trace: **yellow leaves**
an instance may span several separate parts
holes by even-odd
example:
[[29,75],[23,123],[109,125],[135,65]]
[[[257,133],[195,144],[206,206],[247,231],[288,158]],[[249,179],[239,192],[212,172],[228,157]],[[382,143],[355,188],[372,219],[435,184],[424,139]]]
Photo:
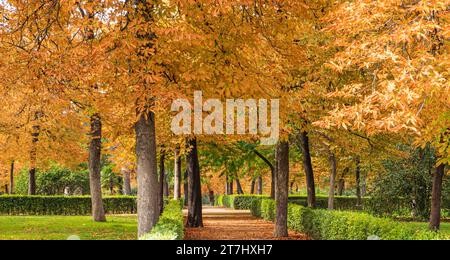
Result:
[[[440,133],[436,127],[428,127],[449,110],[448,101],[449,76],[448,69],[448,55],[450,48],[448,41],[449,19],[448,11],[449,1],[367,1],[346,2],[325,18],[329,24],[325,31],[336,34],[336,40],[334,44],[342,48],[326,66],[343,77],[355,71],[361,76],[350,81],[359,86],[357,92],[352,92],[351,84],[344,84],[329,92],[327,98],[346,104],[330,112],[330,115],[319,120],[316,125],[365,131],[370,134],[393,133],[412,135],[423,143],[430,142]],[[437,52],[435,46],[440,46]],[[434,147],[440,147],[435,142]]]
[[[13,88],[14,97],[7,102],[16,114],[24,104],[30,114],[39,105],[56,120],[45,123],[45,127],[57,133],[62,142],[80,145],[72,137],[84,135],[85,114],[100,113],[104,119],[107,137],[113,139],[111,145],[120,147],[117,157],[129,161],[125,154],[132,153],[132,126],[135,121],[136,111],[150,105],[159,115],[158,131],[164,142],[173,139],[167,125],[166,107],[177,97],[188,96],[195,90],[203,90],[206,95],[219,98],[248,97],[281,98],[285,105],[281,117],[293,121],[281,127],[288,131],[292,124],[298,124],[299,114],[319,128],[335,128],[363,132],[373,135],[383,133],[407,133],[415,136],[424,135],[423,126],[435,121],[437,116],[448,110],[449,102],[448,84],[449,70],[449,18],[444,8],[448,1],[346,1],[341,4],[328,1],[285,1],[281,3],[247,0],[166,1],[157,8],[139,5],[139,12],[133,12],[134,7],[119,1],[79,1],[85,11],[96,14],[92,19],[83,18],[74,0],[61,2],[60,18],[50,8],[51,1],[35,14],[41,2],[11,0],[22,12],[8,12],[14,29],[30,15],[37,23],[28,23],[22,34],[0,32],[0,49],[3,59],[0,64],[0,86]],[[15,126],[12,113],[0,114],[0,121]],[[70,135],[56,130],[58,123],[73,131]],[[85,35],[88,28],[94,31],[95,38],[87,41]],[[9,46],[2,42],[21,44],[25,51]],[[67,105],[71,100],[83,105],[68,109]],[[62,114],[70,110],[72,125]],[[433,129],[426,139],[430,141],[437,131]],[[439,19],[429,19],[434,9]],[[432,53],[433,46],[439,46],[439,50]],[[27,119],[20,116],[19,124]]]
[[332,61],[325,64],[325,65],[330,68],[340,73],[342,73],[344,70],[344,66],[338,64],[334,61]]

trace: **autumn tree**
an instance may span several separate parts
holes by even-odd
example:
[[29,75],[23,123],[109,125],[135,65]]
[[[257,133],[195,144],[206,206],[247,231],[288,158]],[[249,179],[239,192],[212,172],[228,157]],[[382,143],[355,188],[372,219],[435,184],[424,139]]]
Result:
[[378,1],[362,0],[351,2],[345,2],[327,18],[332,24],[327,28],[338,36],[335,44],[342,49],[329,64],[334,70],[342,75],[354,72],[358,74],[353,81],[338,88],[333,95],[352,97],[355,101],[350,104],[338,104],[325,121],[330,126],[348,128],[374,135],[381,132],[401,133],[414,137],[416,146],[432,145],[436,150],[439,158],[434,175],[432,211],[430,221],[430,229],[439,229],[442,179],[445,173],[445,166],[449,160],[449,138],[448,132],[449,118],[448,57],[449,45],[448,41],[449,31],[449,1]]
[[[20,1],[9,1],[1,3],[2,17],[1,47],[5,54],[4,65],[1,70],[2,76],[1,84],[2,92],[2,99],[10,104],[9,108],[3,112],[3,124],[14,131],[5,134],[15,141],[8,144],[9,154],[13,155],[15,160],[20,160],[28,163],[29,169],[29,194],[35,194],[35,176],[37,167],[43,167],[52,160],[70,163],[80,158],[83,154],[80,144],[83,132],[80,121],[77,117],[69,102],[60,95],[59,77],[53,77],[53,72],[57,69],[58,57],[63,51],[59,44],[67,41],[66,34],[60,26],[55,26],[60,17],[60,25],[68,18],[65,7],[57,1],[48,1],[32,3]],[[19,145],[21,152],[15,152],[15,145]],[[27,156],[22,155],[26,151]]]

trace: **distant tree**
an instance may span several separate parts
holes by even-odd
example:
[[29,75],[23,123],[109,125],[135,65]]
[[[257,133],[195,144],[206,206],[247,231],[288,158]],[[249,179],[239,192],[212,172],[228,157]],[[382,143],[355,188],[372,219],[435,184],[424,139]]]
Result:
[[412,217],[424,220],[428,220],[431,210],[432,173],[436,160],[434,151],[429,147],[422,149],[413,149],[404,145],[399,145],[399,149],[406,151],[410,154],[406,158],[392,159],[383,161],[384,173],[380,174],[373,184],[373,188],[370,192],[371,199],[369,200],[370,210],[376,214],[383,215],[391,215],[395,212],[407,211]]
[[[71,170],[60,166],[52,166],[49,170],[43,170],[37,169],[36,174],[36,195],[82,195],[89,194],[89,175],[87,169],[82,166],[75,170]],[[16,194],[24,195],[28,194],[28,169],[25,168],[21,170],[16,181],[16,188],[15,190]]]

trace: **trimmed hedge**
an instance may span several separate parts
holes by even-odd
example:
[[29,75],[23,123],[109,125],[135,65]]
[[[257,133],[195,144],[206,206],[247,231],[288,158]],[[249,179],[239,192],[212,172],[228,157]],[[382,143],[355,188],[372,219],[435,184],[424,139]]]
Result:
[[[216,206],[222,206],[237,209],[250,209],[253,201],[254,200],[268,199],[268,196],[260,195],[222,195],[217,197],[216,202]],[[335,209],[340,210],[357,210],[361,209],[356,206],[357,202],[357,199],[353,197],[335,197]],[[289,197],[289,203],[295,204],[307,207],[307,197],[294,195]],[[316,199],[317,204],[317,208],[327,209],[328,205],[328,197],[318,196]]]
[[[288,225],[289,229],[308,235],[311,238],[317,240],[366,240],[370,239],[389,240],[431,240],[450,239],[444,235],[428,231],[418,231],[404,223],[396,222],[390,219],[375,217],[365,213],[338,211],[333,211],[307,208],[302,206],[290,203],[288,209]],[[253,200],[251,210],[253,215],[271,221],[275,221],[275,201],[268,199]]]
[[[85,215],[87,216],[91,214],[91,198],[86,196],[75,197],[55,196],[0,196],[0,215],[57,215],[80,216]],[[120,196],[115,197],[104,197],[103,199],[105,211],[108,214],[136,214],[137,210],[137,206],[136,197]]]
[[[334,208],[337,210],[359,210],[363,209],[363,206],[357,206],[358,202],[356,197],[337,196],[335,197]],[[295,204],[299,205],[307,207],[306,206],[308,205],[306,196],[290,196],[289,198],[289,202]],[[326,196],[317,196],[316,199],[316,207],[320,209],[327,209],[328,207],[328,197]],[[362,202],[364,206],[367,199],[363,197]]]
[[268,196],[260,195],[219,195],[215,200],[215,206],[219,206],[223,207],[232,208],[239,210],[243,210],[250,209],[253,201],[256,199],[256,200],[269,198]]
[[171,200],[165,208],[164,211],[155,227],[151,231],[150,233],[143,236],[138,240],[182,240],[184,237],[184,230],[182,209],[183,203],[179,200]]
[[[236,209],[241,210],[250,209],[253,200],[269,199],[269,196],[259,195],[221,195],[216,198],[215,203],[216,206],[222,206]],[[371,205],[368,198],[364,198],[363,201],[364,207],[357,207],[357,198],[353,197],[337,196],[335,198],[335,209],[345,211],[356,211],[365,210],[372,214],[373,210],[370,209]],[[307,207],[307,196],[302,196],[294,195],[289,197],[289,203]],[[328,197],[324,196],[317,196],[316,199],[318,209],[328,209]],[[443,207],[442,211],[444,216],[450,216],[450,207],[448,199],[444,198],[443,203]]]

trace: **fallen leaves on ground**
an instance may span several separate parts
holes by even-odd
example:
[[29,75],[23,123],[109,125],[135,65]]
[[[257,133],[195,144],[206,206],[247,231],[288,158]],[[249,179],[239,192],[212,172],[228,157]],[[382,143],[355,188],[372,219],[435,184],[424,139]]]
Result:
[[217,208],[207,207],[203,209],[203,216],[204,228],[186,228],[185,240],[308,240],[308,236],[291,231],[290,230],[288,238],[275,238],[273,234],[274,232],[274,224],[270,222],[253,217],[249,211],[242,211],[223,208]]

